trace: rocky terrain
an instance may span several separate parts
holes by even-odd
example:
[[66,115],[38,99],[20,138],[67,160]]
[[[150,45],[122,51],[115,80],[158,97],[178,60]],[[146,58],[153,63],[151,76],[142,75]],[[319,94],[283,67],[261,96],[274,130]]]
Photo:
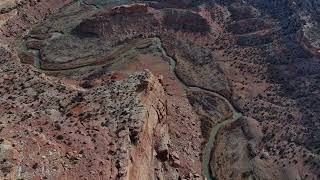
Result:
[[117,0],[2,0],[0,7],[0,179],[187,179],[262,179],[315,180],[320,178],[320,91],[320,42],[319,19],[320,3],[316,0],[196,0],[155,0],[151,1]]

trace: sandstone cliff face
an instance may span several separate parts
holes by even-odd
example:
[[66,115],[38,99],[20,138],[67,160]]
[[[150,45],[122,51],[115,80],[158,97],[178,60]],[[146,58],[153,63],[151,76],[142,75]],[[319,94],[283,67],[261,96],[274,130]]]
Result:
[[148,6],[145,4],[131,4],[133,5],[129,5],[117,6],[113,8],[112,9],[110,13],[113,15],[120,14],[124,15],[128,15],[136,13],[147,13],[148,11]]
[[82,22],[75,28],[75,32],[80,36],[86,36],[93,35],[97,36],[101,38],[105,38],[109,41],[114,41],[118,42],[140,36],[147,36],[148,33],[150,35],[154,32],[158,32],[160,23],[158,19],[150,12],[152,10],[145,4],[129,4],[131,5],[119,6],[115,7],[110,10],[103,11],[96,14],[92,17],[87,19]]
[[90,36],[94,35],[101,38],[105,38],[109,41],[121,41],[139,37],[159,36],[165,32],[171,30],[192,33],[200,33],[205,34],[210,32],[210,27],[206,19],[200,15],[192,11],[179,9],[155,9],[146,4],[129,4],[131,5],[118,6],[111,9],[96,14],[92,17],[85,20],[75,28],[75,32],[80,36]]
[[[156,162],[156,154],[154,154],[156,146],[155,140],[157,135],[156,132],[156,127],[163,127],[166,123],[166,107],[167,109],[166,98],[163,89],[159,82],[157,78],[156,78],[149,73],[150,79],[144,80],[141,83],[138,87],[138,91],[142,91],[142,95],[141,99],[142,103],[146,108],[147,113],[145,117],[144,123],[142,127],[142,131],[140,133],[135,130],[131,133],[130,138],[132,142],[133,146],[130,152],[130,162],[128,168],[129,168],[128,172],[127,179],[133,180],[148,179],[155,179],[154,163]],[[139,133],[137,137],[136,133]]]

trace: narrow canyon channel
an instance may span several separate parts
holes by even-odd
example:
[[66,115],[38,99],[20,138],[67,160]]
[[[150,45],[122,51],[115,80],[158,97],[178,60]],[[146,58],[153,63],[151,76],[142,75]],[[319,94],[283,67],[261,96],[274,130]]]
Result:
[[[232,111],[233,114],[232,117],[228,118],[214,126],[211,130],[210,135],[208,141],[203,150],[202,157],[202,162],[203,176],[208,180],[213,180],[215,176],[214,174],[215,173],[210,171],[209,163],[210,163],[211,154],[213,147],[214,146],[216,137],[220,129],[221,129],[226,125],[235,121],[242,117],[242,113],[241,113],[237,111],[229,100],[220,94],[211,90],[196,86],[191,86],[187,85],[181,78],[180,79],[176,72],[176,64],[177,64],[175,59],[167,55],[166,51],[165,50],[162,45],[162,42],[158,43],[161,45],[159,48],[162,52],[163,55],[170,60],[170,70],[177,80],[185,89],[185,90],[203,92],[214,95],[215,96],[223,100],[229,107]],[[160,38],[159,41],[161,41]]]

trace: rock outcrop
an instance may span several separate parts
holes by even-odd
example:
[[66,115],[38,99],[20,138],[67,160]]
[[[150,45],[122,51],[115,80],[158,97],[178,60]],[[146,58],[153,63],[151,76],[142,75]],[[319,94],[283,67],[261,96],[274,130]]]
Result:
[[67,178],[67,179],[96,178],[103,177],[109,179],[154,179],[154,169],[153,164],[155,160],[154,149],[155,145],[154,141],[155,129],[158,124],[164,124],[166,119],[166,98],[162,87],[158,80],[148,71],[136,73],[118,81],[108,81],[90,89],[84,89],[76,85],[65,83],[58,79],[42,74],[30,69],[29,65],[19,65],[16,61],[15,57],[1,47],[1,80],[0,88],[1,100],[0,112],[1,116],[0,173],[2,179]]
[[152,10],[145,4],[131,4],[133,5],[118,6],[111,9],[96,14],[92,17],[85,20],[76,27],[74,31],[79,36],[97,36],[101,38],[107,38],[108,41],[122,41],[126,39],[130,39],[141,36],[145,36],[154,32],[158,32],[159,21],[150,11]]
[[141,13],[146,14],[148,11],[148,6],[145,4],[133,4],[131,5],[125,5],[117,6],[113,8],[112,9],[110,13],[111,13],[111,15],[121,14],[124,15],[128,15],[136,13]]
[[169,10],[164,10],[164,16],[163,23],[166,29],[172,29],[176,31],[184,31],[196,33],[206,33],[210,32],[210,27],[207,21],[201,16],[199,14],[188,11],[179,10],[171,9],[167,9]]

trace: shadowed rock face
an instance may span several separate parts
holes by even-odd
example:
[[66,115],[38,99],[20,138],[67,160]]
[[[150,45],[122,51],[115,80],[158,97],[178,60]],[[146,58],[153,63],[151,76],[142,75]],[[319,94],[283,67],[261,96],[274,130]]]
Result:
[[[67,0],[15,1],[5,0],[0,3],[0,179],[156,179],[204,179],[203,170],[210,169],[209,177],[219,179],[259,179],[274,180],[319,179],[320,165],[319,137],[320,127],[320,93],[320,61],[319,2],[315,0],[250,0],[246,1],[230,0],[189,0],[139,1],[91,0],[71,1]],[[209,142],[214,142],[209,163],[203,168],[203,151]],[[212,139],[210,133],[237,114],[237,110],[244,115],[233,123],[224,125]]]
[[159,23],[155,17],[150,13],[148,13],[148,7],[144,4],[135,4],[133,5],[118,6],[113,8],[109,11],[99,13],[95,15],[91,18],[84,21],[81,24],[75,28],[74,32],[79,36],[85,36],[83,37],[92,36],[104,37],[111,41],[114,39],[122,39],[127,37],[130,38],[137,37],[137,36],[150,33],[156,31]]
[[146,4],[133,4],[129,5],[116,7],[108,11],[97,14],[91,18],[84,21],[73,31],[80,36],[95,36],[104,37],[111,39],[123,35],[129,36],[124,38],[130,38],[149,35],[158,35],[165,30],[170,30],[194,33],[206,33],[210,32],[210,27],[205,18],[196,13],[189,11],[170,9],[166,9],[158,11],[151,8]]
[[195,33],[207,33],[211,30],[206,20],[198,14],[192,12],[175,10],[174,9],[170,9],[168,10],[164,10],[164,26],[168,29],[172,29],[176,31],[183,31]]
[[197,7],[197,6],[206,2],[209,2],[205,0],[170,0],[146,0],[143,2],[147,2],[151,4],[149,5],[156,9],[169,8],[176,8],[178,9],[183,8],[188,8]]

